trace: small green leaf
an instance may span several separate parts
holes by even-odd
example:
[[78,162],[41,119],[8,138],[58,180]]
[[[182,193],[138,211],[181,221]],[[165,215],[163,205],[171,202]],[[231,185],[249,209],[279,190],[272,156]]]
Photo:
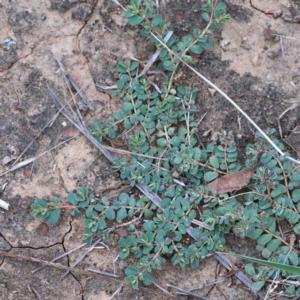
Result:
[[178,136],[173,136],[171,139],[171,144],[175,147],[179,147],[182,142],[180,137]]
[[99,204],[96,204],[94,207],[95,210],[99,212],[102,212],[104,209],[103,205]]
[[293,229],[296,234],[300,235],[300,224],[296,224],[298,225],[295,225]]
[[290,251],[288,257],[289,260],[292,265],[297,266],[298,264],[298,256],[296,252],[294,251]]
[[208,22],[209,22],[210,18],[209,14],[206,12],[202,14],[203,19]]
[[152,279],[148,273],[147,272],[143,272],[141,275],[141,279],[144,284],[147,285],[151,285],[153,281],[152,280]]
[[262,256],[267,259],[271,256],[272,252],[269,250],[267,249],[269,248],[264,248],[262,252]]
[[168,143],[166,139],[165,138],[161,138],[157,140],[157,146],[163,148],[165,148],[166,147]]
[[73,193],[69,193],[67,197],[68,198],[68,202],[71,204],[75,205],[79,204],[77,203],[85,200],[77,195],[78,194]]
[[108,220],[114,220],[115,218],[115,212],[113,208],[114,207],[110,207],[106,210],[105,215]]
[[88,196],[88,188],[86,187],[81,187],[83,188],[79,188],[77,192],[78,196],[84,199],[84,198]]
[[175,69],[175,67],[172,61],[166,60],[164,60],[163,65],[166,70],[170,71],[174,71]]
[[284,185],[280,184],[271,192],[271,197],[275,198],[276,197],[286,192],[286,189]]
[[250,264],[246,264],[245,267],[245,271],[248,275],[253,276],[256,274],[255,270],[253,266],[253,264],[249,263]]
[[106,223],[104,219],[103,218],[99,218],[98,221],[98,229],[101,230],[102,230],[106,228]]
[[159,13],[158,15],[155,15],[152,20],[152,22],[155,27],[159,25],[160,25],[160,24],[162,21],[162,17]]
[[79,217],[82,215],[81,211],[80,211],[76,208],[72,210],[71,213],[72,216]]
[[261,290],[265,283],[265,281],[256,281],[258,282],[254,282],[252,285],[252,290],[255,292],[257,292]]
[[60,209],[55,209],[57,210],[53,210],[49,211],[49,213],[46,219],[46,222],[49,224],[53,224],[57,223],[57,222],[59,219],[61,211]]
[[129,256],[130,252],[130,250],[128,249],[122,249],[119,253],[119,257],[122,259],[124,259]]
[[295,201],[295,203],[299,201],[300,199],[300,189],[294,189],[292,193],[292,198],[294,203]]
[[128,23],[133,26],[138,24],[142,22],[144,19],[144,18],[138,15],[134,15],[136,16],[128,17]]
[[270,240],[271,242],[272,236],[267,234],[266,234],[261,235],[258,239],[257,242],[259,245],[266,245]]
[[273,252],[277,250],[277,249],[281,243],[282,242],[278,239],[273,239],[267,244],[266,248],[267,247],[269,251]]
[[133,107],[132,103],[128,102],[126,102],[126,103],[121,106],[123,107],[121,107],[123,111],[127,113],[128,112],[130,112],[133,108]]
[[133,267],[129,266],[127,268],[126,266],[125,273],[127,276],[135,276],[139,274],[139,270]]
[[286,293],[293,296],[295,295],[295,286],[293,285],[289,285],[291,286],[288,286],[285,290]]
[[117,215],[117,219],[121,221],[122,220],[127,217],[127,212],[125,208],[123,206],[119,211],[118,209]]
[[48,208],[48,203],[42,199],[40,198],[36,198],[34,204],[38,204],[37,205],[42,207],[43,208]]
[[190,64],[192,61],[192,57],[188,55],[185,55],[181,58],[188,64]]
[[210,171],[206,173],[205,172],[204,179],[206,182],[209,182],[217,178],[218,177],[218,173],[216,172]]
[[193,53],[200,54],[203,52],[203,48],[199,45],[194,45],[190,47],[190,51]]
[[148,221],[144,223],[143,226],[144,230],[147,231],[154,231],[156,228],[156,226],[154,222],[152,221]]
[[121,238],[118,242],[119,246],[123,248],[126,248],[131,246],[130,240],[125,238]]
[[211,156],[209,159],[209,161],[212,167],[216,168],[214,169],[219,169],[219,159],[215,156]]

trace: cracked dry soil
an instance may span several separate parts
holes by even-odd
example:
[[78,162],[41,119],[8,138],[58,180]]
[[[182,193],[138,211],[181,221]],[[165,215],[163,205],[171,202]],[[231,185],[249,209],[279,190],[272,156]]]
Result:
[[[67,71],[83,90],[95,109],[86,113],[85,120],[88,125],[93,120],[105,120],[119,107],[120,101],[99,89],[96,85],[113,85],[116,80],[115,66],[119,59],[130,55],[142,60],[150,58],[155,49],[148,41],[140,37],[137,29],[128,25],[122,11],[111,0],[1,0],[0,5],[0,122],[0,173],[5,172],[18,156],[56,113],[45,83],[51,83],[59,97],[67,97],[53,54],[61,60]],[[299,97],[299,77],[290,77],[299,72],[300,63],[299,52],[299,0],[234,0],[226,2],[231,18],[225,25],[222,31],[215,31],[213,38],[214,48],[200,55],[194,55],[192,65],[222,89],[244,109],[262,129],[277,127],[278,116],[289,106],[284,100]],[[71,141],[43,155],[32,164],[0,177],[0,186],[8,183],[0,197],[11,204],[9,211],[0,210],[0,251],[48,260],[81,244],[83,226],[81,219],[73,219],[64,211],[58,224],[51,226],[36,220],[30,215],[30,205],[36,197],[47,198],[55,195],[65,202],[67,193],[84,185],[99,196],[105,195],[112,199],[123,191],[129,192],[130,187],[109,171],[110,165],[96,149],[81,135]],[[39,265],[33,262],[0,256],[0,299],[39,299],[33,289],[44,299],[108,299],[119,286],[119,282],[101,277],[72,273],[60,281],[63,270],[48,267],[32,275],[31,271]],[[228,300],[233,293],[236,299],[256,299],[255,295],[235,278],[222,277],[217,271],[217,262],[211,257],[204,260],[196,270],[166,264],[161,272],[154,272],[153,276],[158,284],[165,287],[169,283],[188,289],[195,288],[216,280],[225,281],[198,292],[206,297]],[[199,88],[198,106],[200,111],[199,118],[207,113],[199,128],[200,133],[211,130],[212,135],[222,129],[233,130],[241,152],[245,151],[245,146],[254,139],[250,126],[229,103],[217,94],[211,95],[207,86],[186,69],[178,84],[191,85]],[[181,36],[205,25],[201,17],[201,0],[160,0],[160,10],[177,35]],[[47,127],[28,149],[22,159],[31,158],[57,145],[78,132],[62,117],[58,117],[51,127]],[[113,272],[113,261],[118,252],[117,240],[126,234],[123,229],[113,233],[108,245],[110,249],[96,248],[77,267],[83,269],[92,268]],[[114,299],[169,299],[153,286],[136,291],[124,285],[123,292]],[[227,250],[250,255],[256,255],[254,244],[246,240],[237,240],[235,236],[230,236]],[[295,109],[282,118],[283,137],[288,137],[290,133],[299,123],[299,109]],[[70,266],[85,249],[81,249],[58,262]],[[116,272],[124,278],[124,268],[132,262],[128,259],[116,265]],[[182,295],[180,299],[193,299]]]

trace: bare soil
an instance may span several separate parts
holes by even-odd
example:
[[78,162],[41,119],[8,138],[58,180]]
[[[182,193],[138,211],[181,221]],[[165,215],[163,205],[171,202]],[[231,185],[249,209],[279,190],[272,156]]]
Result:
[[[46,82],[53,87],[60,98],[68,98],[53,55],[57,56],[80,87],[84,87],[85,94],[96,110],[85,113],[85,121],[88,125],[94,120],[106,120],[120,105],[120,101],[97,87],[97,85],[114,85],[117,79],[115,69],[118,60],[132,56],[141,60],[148,60],[156,49],[150,43],[139,35],[139,29],[128,26],[122,10],[110,0],[1,0],[0,5],[0,129],[0,174],[8,170],[19,155],[57,112],[46,87]],[[285,100],[299,97],[299,77],[291,75],[300,73],[300,5],[298,0],[234,0],[226,2],[231,19],[222,30],[213,32],[214,49],[193,57],[192,66],[226,92],[264,130],[278,126],[278,118],[289,105]],[[0,177],[0,187],[8,182],[0,197],[11,205],[8,211],[0,209],[0,251],[47,260],[51,259],[81,244],[83,228],[82,220],[72,218],[68,212],[64,211],[58,224],[51,226],[34,219],[30,214],[30,206],[36,197],[47,199],[52,196],[59,197],[65,204],[67,193],[86,185],[97,195],[113,198],[123,191],[129,192],[130,186],[110,172],[110,164],[82,135],[47,153],[31,164]],[[35,274],[30,272],[40,264],[33,262],[0,256],[0,299],[39,299],[33,289],[44,299],[108,299],[121,283],[111,279],[74,273],[61,280],[62,270],[48,267]],[[183,269],[168,262],[162,271],[152,274],[156,282],[165,288],[167,282],[187,289],[197,288],[206,283],[222,280],[224,282],[196,291],[212,299],[234,299],[256,299],[256,295],[234,277],[224,277],[219,270],[217,261],[212,257],[203,260],[198,269],[187,268]],[[201,134],[211,129],[211,136],[203,141],[207,142],[221,129],[233,131],[242,154],[245,150],[246,145],[254,140],[253,129],[237,110],[217,93],[212,95],[207,86],[186,69],[178,83],[199,88],[197,104],[200,110],[199,119],[207,112],[199,128]],[[181,36],[205,26],[201,16],[202,1],[190,0],[160,0],[160,12],[172,23],[171,27],[177,35]],[[60,115],[51,127],[47,127],[22,156],[22,161],[36,156],[77,134],[77,130]],[[127,232],[120,230],[113,234],[108,244],[109,250],[102,248],[94,249],[77,267],[83,269],[91,268],[114,272],[113,262],[118,252],[117,240]],[[124,285],[123,292],[114,299],[169,299],[167,295],[152,286],[135,291]],[[289,137],[289,142],[295,146],[299,143],[299,137],[291,138],[289,133],[300,123],[299,107],[285,114],[281,121],[283,137]],[[251,242],[230,236],[227,250],[245,254],[255,255],[255,245]],[[86,248],[82,248],[58,262],[70,266]],[[114,267],[124,280],[124,269],[132,260],[120,260]],[[180,295],[179,299],[193,299]],[[121,1],[125,5],[130,1]]]

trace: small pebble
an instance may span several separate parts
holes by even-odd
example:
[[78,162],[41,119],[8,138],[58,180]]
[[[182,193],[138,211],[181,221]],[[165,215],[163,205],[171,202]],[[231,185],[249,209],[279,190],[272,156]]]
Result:
[[40,21],[44,21],[48,18],[44,15],[42,15],[40,19],[42,20]]
[[252,60],[253,61],[251,61],[253,66],[257,66],[258,61],[259,57],[258,53],[256,51],[253,55]]
[[172,95],[176,95],[176,89],[171,89],[170,92]]
[[208,90],[211,96],[215,96],[214,95],[216,92],[216,90],[212,88],[208,88]]
[[6,37],[4,40],[3,45],[2,43],[2,48],[7,51],[14,50],[16,50],[17,46],[16,42],[9,37]]
[[273,17],[276,18],[280,17],[282,14],[282,10],[279,9],[277,10],[273,13]]

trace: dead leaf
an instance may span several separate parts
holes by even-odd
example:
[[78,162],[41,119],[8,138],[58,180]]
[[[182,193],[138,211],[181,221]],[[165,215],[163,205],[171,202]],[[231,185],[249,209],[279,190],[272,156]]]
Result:
[[229,174],[217,179],[210,183],[205,186],[208,190],[215,190],[220,194],[222,194],[230,192],[237,190],[239,190],[244,187],[248,184],[255,171],[255,169],[253,168],[251,169],[244,170]]

